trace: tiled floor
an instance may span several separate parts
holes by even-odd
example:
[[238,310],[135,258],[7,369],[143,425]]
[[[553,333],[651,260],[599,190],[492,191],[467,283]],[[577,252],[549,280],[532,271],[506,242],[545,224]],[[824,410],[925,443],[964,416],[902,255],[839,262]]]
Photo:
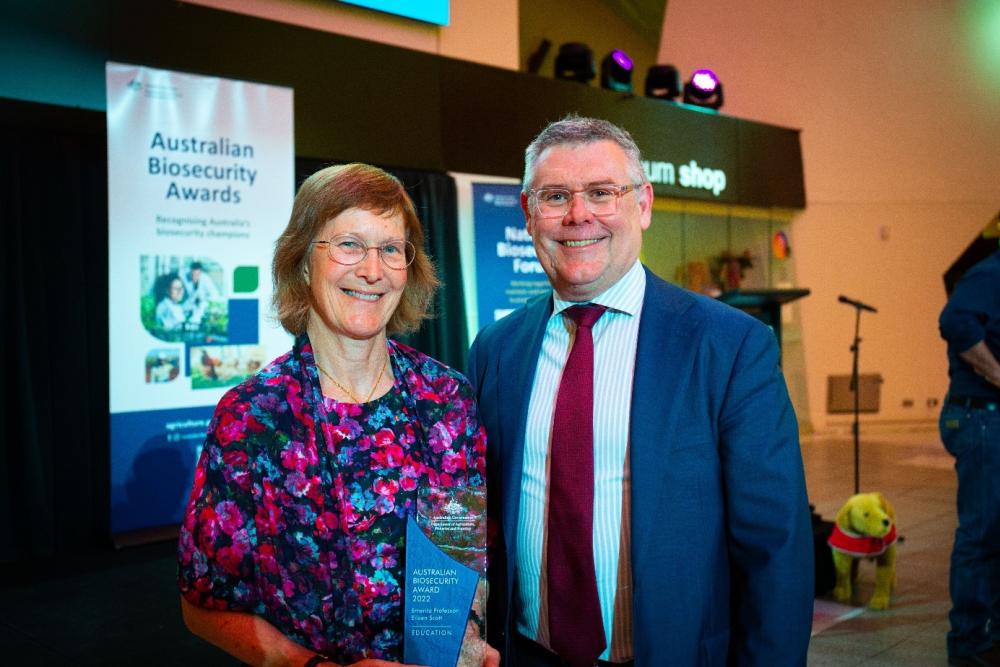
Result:
[[[956,523],[955,496],[956,481],[951,457],[944,451],[936,431],[927,429],[902,432],[867,434],[861,427],[860,491],[881,491],[895,507],[901,543],[897,547],[897,585],[889,611],[875,611],[864,608],[874,585],[874,562],[861,562],[852,606],[837,605],[830,597],[818,599],[808,664],[818,666],[902,666],[947,665],[945,638],[947,632],[949,555]],[[817,436],[803,438],[802,446],[810,501],[823,518],[832,521],[838,509],[854,490],[854,449],[851,435],[833,437]]]

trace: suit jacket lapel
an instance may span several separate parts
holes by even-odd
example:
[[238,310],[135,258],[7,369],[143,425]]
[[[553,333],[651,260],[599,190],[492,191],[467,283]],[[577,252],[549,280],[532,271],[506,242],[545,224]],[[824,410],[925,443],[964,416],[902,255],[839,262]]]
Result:
[[[633,572],[643,572],[641,555],[647,552],[644,540],[655,531],[662,520],[660,504],[657,500],[662,490],[664,469],[669,464],[668,455],[670,447],[669,434],[674,431],[679,403],[674,400],[671,378],[676,378],[683,370],[687,359],[678,352],[677,336],[681,335],[682,312],[687,306],[683,291],[664,282],[646,269],[646,285],[638,337],[630,417],[630,448],[632,535],[631,545]],[[635,627],[641,627],[636,618]]]

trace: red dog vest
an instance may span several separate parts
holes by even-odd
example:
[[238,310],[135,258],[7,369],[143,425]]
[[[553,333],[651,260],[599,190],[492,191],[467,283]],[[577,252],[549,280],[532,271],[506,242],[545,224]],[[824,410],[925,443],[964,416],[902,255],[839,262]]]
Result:
[[895,524],[892,525],[888,534],[881,538],[861,535],[845,531],[840,526],[835,524],[828,541],[830,547],[842,553],[856,557],[875,557],[884,553],[892,543],[896,541],[897,536]]

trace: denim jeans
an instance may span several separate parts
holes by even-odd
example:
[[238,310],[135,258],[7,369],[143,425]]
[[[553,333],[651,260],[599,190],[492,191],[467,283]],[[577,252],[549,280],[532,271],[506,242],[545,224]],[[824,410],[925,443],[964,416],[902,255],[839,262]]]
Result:
[[954,457],[958,481],[957,503],[958,509],[958,522],[952,554],[949,580],[952,606],[949,616],[951,628],[947,640],[949,656],[967,656],[990,648],[992,643],[1000,643],[1000,410],[970,409],[946,403],[939,421],[941,437],[947,451]]

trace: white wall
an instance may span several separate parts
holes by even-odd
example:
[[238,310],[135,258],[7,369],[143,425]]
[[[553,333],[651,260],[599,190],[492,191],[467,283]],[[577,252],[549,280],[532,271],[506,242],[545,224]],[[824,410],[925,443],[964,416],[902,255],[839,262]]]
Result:
[[[851,417],[825,415],[827,375],[850,373],[854,311],[835,300],[841,293],[877,306],[879,314],[862,316],[861,371],[883,374],[882,411],[863,420],[867,423],[935,419],[938,407],[927,407],[928,399],[942,399],[947,387],[946,349],[937,332],[937,317],[946,299],[940,275],[1000,209],[1000,54],[996,37],[1000,32],[1000,3],[990,0],[945,0],[934,2],[906,0],[841,0],[835,4],[818,0],[669,0],[658,61],[676,64],[685,75],[698,66],[713,66],[725,84],[725,114],[801,129],[808,207],[793,224],[792,246],[799,285],[813,290],[800,306],[811,421],[816,429],[840,428]],[[903,399],[913,399],[914,407],[903,408]]]
[[372,41],[513,70],[518,70],[518,0],[451,0],[451,18],[449,26],[443,27],[327,0],[184,0],[191,3]]

